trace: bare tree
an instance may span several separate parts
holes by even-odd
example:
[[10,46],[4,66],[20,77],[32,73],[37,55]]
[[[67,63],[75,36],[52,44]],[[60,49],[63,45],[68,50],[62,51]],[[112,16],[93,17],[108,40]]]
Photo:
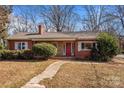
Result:
[[119,39],[120,46],[121,48],[121,41],[122,37],[121,39],[122,34],[124,34],[124,6],[122,5],[118,5],[114,6],[110,6],[109,9],[110,10],[112,10],[107,12],[107,16],[112,19],[112,23],[114,24],[113,28],[116,29],[116,32]]
[[9,16],[12,10],[12,6],[0,6],[0,43],[4,44],[4,40],[7,36],[7,31],[9,20]]
[[11,22],[9,26],[9,31],[14,32],[36,32],[37,30],[37,26],[38,24],[41,20],[39,13],[38,15],[39,11],[37,10],[38,6],[14,6],[15,11],[19,13],[17,14],[15,14],[11,15]]
[[124,29],[124,6],[120,5],[119,5],[112,7],[113,9],[112,8],[113,11],[109,13],[109,16],[115,18],[113,19],[118,20],[118,22],[120,22],[123,29]]
[[82,19],[83,30],[90,31],[103,31],[107,29],[103,28],[108,25],[105,25],[106,23],[111,21],[110,18],[108,18],[106,14],[107,8],[107,6],[83,6],[84,12],[85,14],[83,18]]
[[[120,32],[120,30],[124,29],[124,6],[116,5],[116,6],[110,6],[108,8],[109,11],[107,11],[106,15],[107,15],[107,17],[112,20],[111,23],[113,23],[114,26],[113,27],[117,30],[117,33],[119,34],[119,33],[124,32],[124,31],[122,31]],[[119,25],[120,25],[120,26]],[[119,27],[118,27],[119,26]]]
[[74,26],[76,25],[76,20],[77,22],[76,17],[76,13],[74,13],[74,6],[62,6],[56,5],[58,6],[45,6],[41,7],[41,13],[42,17],[47,24],[45,25],[49,26],[50,29],[51,27],[57,31],[58,32],[66,31],[70,31],[74,30]]
[[74,31],[77,23],[78,21],[78,17],[77,19],[78,15],[74,11],[75,7],[73,6],[58,6],[60,5],[56,6],[55,5],[53,6],[13,6],[15,7],[15,11],[19,12],[17,13],[19,14],[13,14],[11,17],[11,22],[9,26],[9,31],[18,32],[32,32],[37,31],[37,25],[40,24],[44,23],[46,27],[46,31],[55,31],[59,32],[66,31]]

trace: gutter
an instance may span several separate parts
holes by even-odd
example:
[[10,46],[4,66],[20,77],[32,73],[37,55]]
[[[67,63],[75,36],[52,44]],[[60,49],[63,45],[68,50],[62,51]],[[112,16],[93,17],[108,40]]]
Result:
[[32,41],[75,41],[77,39],[72,39],[70,38],[66,39],[62,38],[64,39],[57,38],[59,39],[55,38],[57,39],[32,39]]

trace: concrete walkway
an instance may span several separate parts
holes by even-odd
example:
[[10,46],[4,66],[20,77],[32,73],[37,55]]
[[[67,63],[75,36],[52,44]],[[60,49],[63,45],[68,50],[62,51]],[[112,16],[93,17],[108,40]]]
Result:
[[120,54],[116,56],[116,57],[124,59],[124,54]]
[[46,79],[44,78],[48,78],[52,79],[52,77],[56,74],[60,67],[62,65],[68,62],[56,61],[58,62],[55,62],[46,68],[45,71],[44,71],[40,74],[36,76],[33,78],[23,86],[21,87],[24,88],[46,88],[44,87],[46,86],[42,85],[39,84],[41,80]]

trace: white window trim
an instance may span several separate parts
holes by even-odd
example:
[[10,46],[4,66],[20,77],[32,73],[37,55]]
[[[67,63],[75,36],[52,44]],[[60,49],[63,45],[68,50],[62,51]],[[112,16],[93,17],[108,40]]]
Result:
[[[15,42],[15,50],[19,50],[18,48],[18,44],[21,43],[21,49],[20,50],[24,50],[28,49],[28,42]],[[25,49],[22,49],[22,43],[25,43]]]
[[[92,44],[93,47],[93,43],[97,43],[95,42],[87,42],[89,41],[85,42],[86,41],[82,42],[84,41],[79,41],[78,44],[78,51],[91,51],[91,49],[89,49],[85,48],[85,43],[89,43]],[[81,44],[84,43],[84,49],[82,49]]]
[[91,49],[83,48],[85,49],[81,49],[84,51],[91,51]]

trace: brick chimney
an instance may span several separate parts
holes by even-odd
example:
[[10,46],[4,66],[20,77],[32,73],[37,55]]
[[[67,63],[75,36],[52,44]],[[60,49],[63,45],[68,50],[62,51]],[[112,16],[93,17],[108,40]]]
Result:
[[45,27],[44,24],[42,24],[38,26],[39,34],[43,35],[45,31]]

